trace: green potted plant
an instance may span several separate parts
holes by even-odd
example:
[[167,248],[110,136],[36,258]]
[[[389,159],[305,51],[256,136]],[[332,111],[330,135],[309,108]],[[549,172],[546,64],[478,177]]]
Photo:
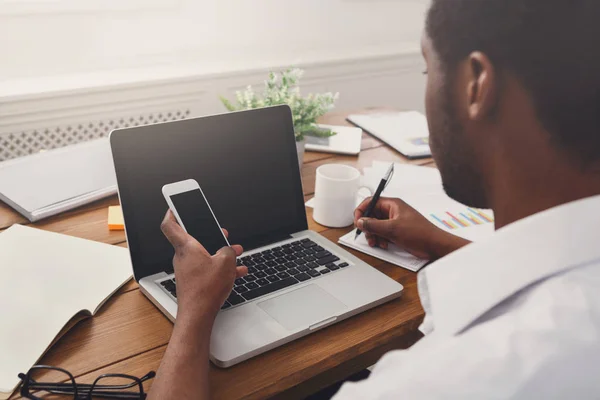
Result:
[[305,142],[305,136],[329,137],[336,134],[328,129],[319,128],[316,124],[317,119],[332,109],[339,95],[338,93],[310,94],[304,97],[300,93],[299,81],[305,71],[295,68],[290,68],[280,73],[270,72],[266,81],[262,95],[258,96],[250,85],[243,91],[237,91],[235,103],[221,96],[221,101],[229,111],[236,111],[285,104],[289,105],[292,111],[297,151],[300,167],[303,161]]

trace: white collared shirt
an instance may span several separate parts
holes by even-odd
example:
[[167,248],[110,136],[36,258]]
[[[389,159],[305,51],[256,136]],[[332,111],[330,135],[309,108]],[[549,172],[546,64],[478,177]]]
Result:
[[502,228],[486,241],[471,244],[427,267],[419,275],[419,290],[426,317],[421,329],[427,335],[408,350],[390,352],[379,361],[370,377],[360,383],[345,383],[334,399],[600,399],[600,195],[557,207],[529,217]]

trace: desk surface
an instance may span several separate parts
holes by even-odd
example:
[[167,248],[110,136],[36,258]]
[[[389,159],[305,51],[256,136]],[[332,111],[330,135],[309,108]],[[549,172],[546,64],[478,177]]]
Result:
[[[420,336],[417,329],[424,316],[417,293],[416,274],[355,251],[349,251],[402,284],[405,292],[400,298],[227,369],[220,369],[211,365],[210,376],[213,398],[220,399],[302,398],[373,364],[388,350],[410,347]],[[100,374],[110,372],[142,376],[150,370],[157,370],[172,331],[172,324],[145,298],[134,281],[130,281],[110,299],[95,317],[80,322],[54,345],[39,363],[67,368],[80,382],[90,381]],[[126,247],[124,232],[109,231],[107,225],[107,206],[119,204],[115,196],[30,225],[38,228]],[[358,157],[306,152],[302,171],[302,177],[305,200],[313,196],[316,167],[328,163],[340,163],[362,168],[371,165],[373,160],[392,161],[434,166],[432,159],[425,159],[410,161],[372,136],[363,133],[362,150]],[[312,209],[307,209],[308,226],[334,242],[351,229],[327,229],[312,220]],[[0,201],[0,231],[15,223],[28,223],[25,219]],[[346,113],[330,113],[321,119],[322,124],[349,125],[345,120]],[[361,110],[366,114],[373,110]]]

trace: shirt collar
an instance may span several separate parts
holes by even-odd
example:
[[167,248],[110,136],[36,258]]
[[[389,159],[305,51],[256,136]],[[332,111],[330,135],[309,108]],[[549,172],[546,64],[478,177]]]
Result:
[[429,313],[433,320],[435,332],[452,335],[461,332],[483,314],[520,290],[545,278],[600,258],[600,195],[559,206],[523,219],[501,229],[486,240],[468,245],[424,269],[420,278],[426,280]]

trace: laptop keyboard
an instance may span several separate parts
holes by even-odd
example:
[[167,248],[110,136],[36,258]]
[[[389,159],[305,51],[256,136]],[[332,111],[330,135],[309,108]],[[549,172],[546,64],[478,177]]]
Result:
[[[244,265],[248,267],[248,275],[235,280],[234,287],[230,295],[221,308],[226,309],[283,289],[321,276],[349,266],[348,262],[343,262],[337,256],[311,240],[307,238],[275,247],[241,258],[237,260],[238,266]],[[159,283],[176,299],[176,280],[172,278]]]

